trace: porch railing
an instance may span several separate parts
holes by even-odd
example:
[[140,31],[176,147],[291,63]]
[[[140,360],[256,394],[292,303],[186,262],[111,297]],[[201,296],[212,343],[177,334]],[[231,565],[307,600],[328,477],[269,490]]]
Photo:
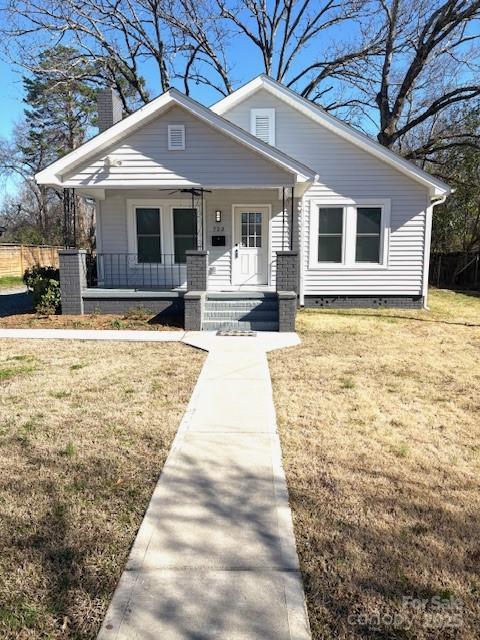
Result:
[[186,264],[175,262],[175,254],[161,254],[156,262],[140,261],[137,254],[127,253],[97,253],[87,256],[87,283],[89,287],[150,289],[167,290],[186,286]]

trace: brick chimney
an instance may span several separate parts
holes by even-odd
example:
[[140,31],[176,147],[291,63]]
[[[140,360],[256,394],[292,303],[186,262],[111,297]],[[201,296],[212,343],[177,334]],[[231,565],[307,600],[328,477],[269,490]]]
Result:
[[121,120],[123,113],[122,102],[116,91],[112,88],[107,88],[100,91],[97,96],[98,124],[99,131],[100,133],[104,131]]

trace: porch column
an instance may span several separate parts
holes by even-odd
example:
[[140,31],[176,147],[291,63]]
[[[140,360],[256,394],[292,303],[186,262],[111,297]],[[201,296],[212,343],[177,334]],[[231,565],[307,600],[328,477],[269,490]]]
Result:
[[206,291],[208,282],[208,251],[194,250],[186,250],[187,276],[187,291]]
[[84,312],[82,291],[87,288],[86,267],[86,250],[67,249],[58,251],[59,257],[60,287],[61,295],[62,314],[71,315],[82,315]]
[[298,294],[299,284],[299,256],[298,251],[278,251],[276,254],[276,291],[290,291]]
[[184,318],[185,330],[196,331],[201,330],[208,282],[208,251],[192,250],[186,250],[187,276],[187,291],[184,296],[184,304],[185,312]]
[[282,251],[277,253],[276,286],[278,299],[279,327],[279,332],[288,332],[295,331],[296,314],[297,304],[297,297],[299,286],[299,256],[297,251]]

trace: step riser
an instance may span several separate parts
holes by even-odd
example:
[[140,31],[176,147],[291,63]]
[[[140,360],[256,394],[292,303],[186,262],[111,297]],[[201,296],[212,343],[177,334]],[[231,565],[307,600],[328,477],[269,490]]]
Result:
[[230,294],[223,294],[209,294],[205,303],[202,321],[202,329],[210,331],[227,330],[278,331],[279,324],[278,309],[278,298],[274,293],[263,294],[256,293],[249,295],[243,295],[238,293]]
[[206,331],[229,330],[241,330],[264,331],[278,331],[278,322],[244,322],[240,321],[234,322],[226,322],[204,321],[202,324],[202,330]]
[[213,302],[207,301],[205,304],[205,309],[214,311],[219,310],[266,310],[278,310],[278,303],[262,303],[258,304],[238,303],[233,303]]
[[252,312],[246,311],[206,311],[204,314],[204,320],[227,321],[278,321],[278,312],[262,312],[256,311]]

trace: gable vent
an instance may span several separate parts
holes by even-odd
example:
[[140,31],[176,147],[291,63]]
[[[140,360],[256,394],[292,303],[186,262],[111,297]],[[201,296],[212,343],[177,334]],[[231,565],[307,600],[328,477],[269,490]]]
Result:
[[275,145],[275,110],[266,108],[262,109],[251,109],[251,133],[261,140],[271,145]]
[[185,149],[185,125],[178,125],[168,125],[168,149],[173,151]]

